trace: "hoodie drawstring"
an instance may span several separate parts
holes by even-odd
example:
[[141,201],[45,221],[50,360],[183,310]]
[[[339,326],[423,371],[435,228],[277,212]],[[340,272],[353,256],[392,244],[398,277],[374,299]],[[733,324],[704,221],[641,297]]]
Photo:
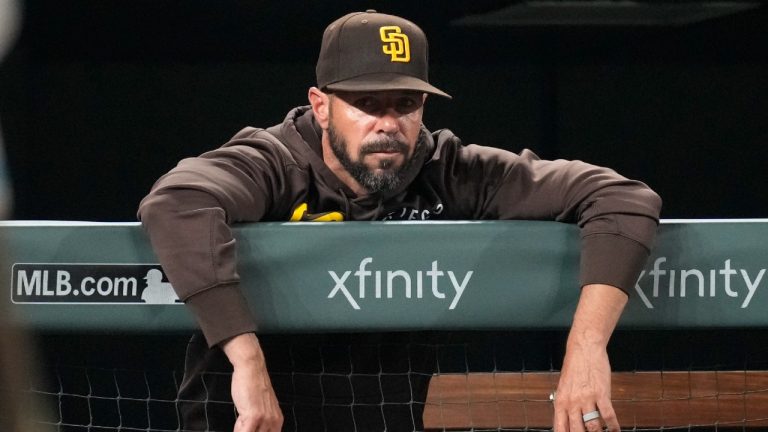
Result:
[[383,206],[383,197],[380,196],[379,198],[377,207],[376,212],[373,218],[374,221],[378,221],[382,212]]
[[338,191],[343,198],[344,202],[344,206],[345,210],[344,209],[345,219],[347,221],[351,220],[351,205],[349,199],[342,188],[339,188]]

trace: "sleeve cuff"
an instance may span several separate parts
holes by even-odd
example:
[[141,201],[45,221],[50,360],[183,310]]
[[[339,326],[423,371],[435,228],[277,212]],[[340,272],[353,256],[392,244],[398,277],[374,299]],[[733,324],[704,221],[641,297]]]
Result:
[[589,284],[607,284],[619,288],[629,295],[632,291],[639,275],[649,257],[649,251],[639,243],[626,237],[613,234],[593,234],[582,238],[582,248],[580,270],[580,282],[582,287]]
[[247,302],[240,290],[238,284],[217,286],[200,292],[188,298],[186,304],[194,315],[205,337],[208,346],[212,347],[225,340],[240,334],[256,331],[257,327],[254,319],[248,307]]

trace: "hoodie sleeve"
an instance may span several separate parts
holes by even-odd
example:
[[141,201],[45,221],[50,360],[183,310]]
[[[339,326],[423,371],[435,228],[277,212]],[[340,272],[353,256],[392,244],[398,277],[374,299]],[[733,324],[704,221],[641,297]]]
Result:
[[225,147],[194,158],[184,159],[173,169],[158,180],[139,206],[138,216],[158,258],[179,297],[192,311],[210,347],[235,335],[256,330],[256,326],[240,287],[236,266],[237,261],[235,240],[230,228],[231,223],[262,220],[270,211],[273,198],[284,184],[284,170],[279,169],[285,164],[280,152],[256,145],[237,145],[236,141]]
[[580,229],[581,243],[580,286],[597,283],[616,286],[629,294],[648,257],[654,242],[661,208],[661,199],[654,191],[641,182],[625,178],[612,170],[578,161],[554,160],[541,160],[532,152],[525,150],[520,155],[493,148],[471,145],[457,148],[457,154],[447,170],[449,178],[465,178],[470,179],[457,188],[464,189],[462,195],[468,197],[476,219],[511,219],[552,220],[577,224]]

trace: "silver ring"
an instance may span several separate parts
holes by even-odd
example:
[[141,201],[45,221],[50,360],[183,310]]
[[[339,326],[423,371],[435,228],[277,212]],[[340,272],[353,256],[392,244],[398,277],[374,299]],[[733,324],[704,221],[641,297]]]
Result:
[[583,417],[583,422],[585,423],[592,420],[597,419],[601,417],[600,413],[598,410],[594,410],[587,413],[583,414],[582,419]]
[[556,393],[554,390],[553,392],[549,394],[549,399],[552,403],[553,402],[555,401]]

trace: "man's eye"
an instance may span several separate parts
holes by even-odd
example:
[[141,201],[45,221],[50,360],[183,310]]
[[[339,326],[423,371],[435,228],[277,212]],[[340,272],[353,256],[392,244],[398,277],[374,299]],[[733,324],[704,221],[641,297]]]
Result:
[[400,98],[397,103],[397,108],[399,112],[404,113],[409,113],[416,110],[419,106],[419,102],[415,99],[407,97],[403,98]]
[[373,111],[377,109],[378,105],[375,99],[371,97],[366,97],[357,100],[354,105],[359,109],[364,111],[369,112]]

